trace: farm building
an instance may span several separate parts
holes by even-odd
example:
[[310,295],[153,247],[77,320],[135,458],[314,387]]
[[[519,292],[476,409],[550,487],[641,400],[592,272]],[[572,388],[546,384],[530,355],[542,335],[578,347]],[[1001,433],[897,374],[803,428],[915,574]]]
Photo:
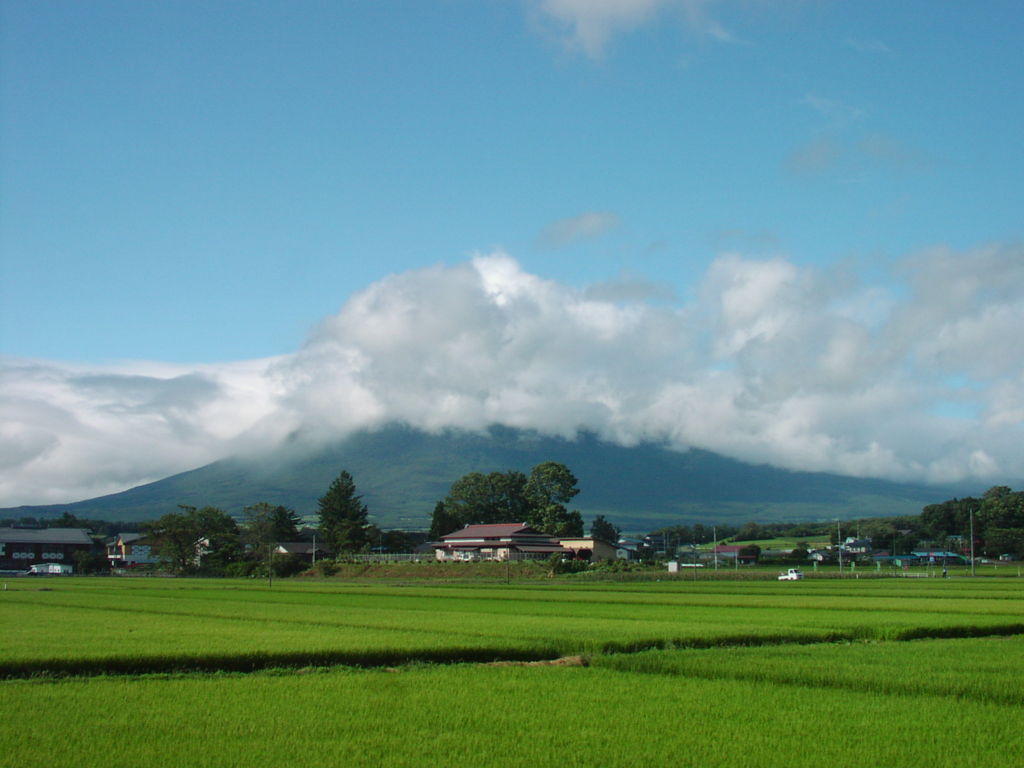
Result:
[[571,552],[576,559],[582,559],[594,562],[616,559],[617,546],[611,543],[591,537],[559,538],[559,543],[562,547]]
[[444,561],[545,559],[556,553],[563,554],[569,551],[554,539],[522,523],[471,525],[442,537],[441,543],[433,544],[437,560]]
[[89,553],[94,546],[91,538],[86,530],[74,528],[49,528],[45,529],[27,528],[0,528],[0,570],[27,571],[33,564],[52,563],[74,564],[75,552]]

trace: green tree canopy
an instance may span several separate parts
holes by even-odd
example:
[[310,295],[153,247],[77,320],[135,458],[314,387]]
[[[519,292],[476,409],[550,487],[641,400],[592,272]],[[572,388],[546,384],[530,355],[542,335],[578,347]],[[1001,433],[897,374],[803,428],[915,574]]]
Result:
[[368,546],[368,509],[357,493],[352,476],[344,469],[331,484],[326,493],[318,500],[319,510],[319,531],[325,547],[336,553],[360,551]]
[[157,520],[144,525],[145,533],[154,539],[157,554],[169,569],[177,573],[185,573],[203,569],[219,572],[229,563],[238,559],[241,553],[240,533],[237,524],[226,512],[218,508],[209,506],[198,508],[193,506],[179,505],[180,512],[166,514]]
[[430,534],[435,539],[467,525],[499,523],[524,522],[551,536],[582,536],[583,524],[579,512],[566,510],[564,504],[577,495],[576,479],[564,465],[552,461],[535,466],[529,477],[517,471],[482,473],[477,472],[469,473],[453,483],[447,497],[435,507]]
[[994,486],[986,491],[980,499],[975,498],[953,499],[923,507],[920,520],[925,532],[935,541],[941,541],[947,537],[963,537],[965,551],[969,548],[972,516],[976,547],[980,544],[980,551],[989,555],[1024,553],[1024,492],[1014,491],[1006,486]]
[[264,546],[271,543],[297,540],[299,536],[298,530],[301,520],[295,512],[289,508],[280,505],[276,506],[261,501],[245,508],[244,512],[246,521],[246,538],[249,544],[255,547]]
[[484,474],[477,472],[470,473],[455,481],[443,503],[445,514],[456,523],[456,528],[472,524],[522,522],[526,520],[529,512],[525,491],[527,479],[521,472],[509,471]]

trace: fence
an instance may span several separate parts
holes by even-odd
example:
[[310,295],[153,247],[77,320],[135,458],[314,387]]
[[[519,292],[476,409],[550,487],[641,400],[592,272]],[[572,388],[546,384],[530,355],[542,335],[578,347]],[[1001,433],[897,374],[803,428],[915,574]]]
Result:
[[337,558],[337,562],[381,563],[429,562],[434,560],[433,554],[385,553],[372,553],[370,554],[346,554]]

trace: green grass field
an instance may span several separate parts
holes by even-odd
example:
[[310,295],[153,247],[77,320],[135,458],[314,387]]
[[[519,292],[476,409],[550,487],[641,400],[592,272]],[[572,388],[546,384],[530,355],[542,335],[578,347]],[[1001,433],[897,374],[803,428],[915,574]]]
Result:
[[[250,582],[146,579],[24,579],[0,593],[0,673],[0,754],[5,765],[54,764],[101,765],[123,755],[157,766],[403,765],[456,761],[485,765],[684,765],[819,766],[822,761],[900,766],[1019,765],[1024,749],[1024,579],[812,580],[793,583],[758,582],[534,583],[523,585],[417,585],[284,581],[271,588]],[[519,666],[453,662],[540,659],[585,654],[590,666]]]

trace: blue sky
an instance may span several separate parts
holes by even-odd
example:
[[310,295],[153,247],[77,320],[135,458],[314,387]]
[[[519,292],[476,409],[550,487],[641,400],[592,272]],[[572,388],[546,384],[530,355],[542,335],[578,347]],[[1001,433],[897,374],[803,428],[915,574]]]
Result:
[[[746,343],[785,326],[772,303],[737,337],[736,316],[709,318],[739,274],[805,286],[806,311],[851,318],[872,338],[872,360],[887,359],[879,328],[894,336],[893,323],[926,347],[928,328],[903,322],[907,316],[940,318],[941,286],[926,286],[932,258],[988,278],[961,305],[964,324],[943,337],[965,340],[981,318],[999,330],[1018,316],[1024,174],[1024,18],[1018,3],[663,0],[418,0],[413,2],[6,2],[0,9],[0,346],[19,397],[33,398],[28,368],[171,381],[187,375],[210,378],[308,350],[367,293],[468,269],[489,254],[515,262],[504,277],[632,307],[634,314],[658,310],[702,331],[670,346],[704,373],[753,369],[742,381],[780,409],[796,385],[765,395],[768,375]],[[951,352],[905,347],[859,395],[898,375],[925,392],[912,412],[956,421],[944,434],[962,476],[1004,476],[1024,469],[998,454],[1016,435],[1021,353],[1005,348],[1011,366],[950,363]],[[190,436],[168,460],[95,486],[108,489],[214,458],[294,392],[263,383],[249,417],[214,430],[221,442]],[[786,449],[767,422],[762,441],[715,441],[713,429],[623,427],[622,439],[657,436],[802,468],[819,448]],[[12,430],[11,468],[58,452],[72,441],[57,416]],[[817,422],[821,432],[863,456],[879,449],[877,462],[816,467],[870,475],[905,448]],[[73,406],[137,412],[115,398],[95,402],[73,386],[60,403],[70,424],[90,422]],[[937,479],[946,467],[939,455],[910,457],[889,475]],[[978,308],[991,299],[991,281],[1003,283],[998,321]],[[377,390],[367,411],[396,415]],[[596,363],[580,376],[615,379]],[[666,387],[687,377],[674,368],[664,372]],[[993,418],[1004,432],[979,436]],[[148,414],[171,432],[164,411]],[[518,418],[499,408],[487,417]]]
[[[566,26],[531,2],[468,2],[41,3],[12,1],[3,10],[3,347],[8,354],[75,360],[149,358],[203,362],[284,353],[299,345],[312,324],[376,278],[418,266],[461,261],[474,252],[502,246],[535,273],[576,284],[613,279],[625,270],[688,291],[693,277],[723,248],[783,252],[800,263],[851,259],[870,266],[937,243],[961,247],[1021,237],[1022,17],[1017,3],[706,3],[704,13],[735,38],[723,41],[687,22],[681,9],[666,2],[650,21],[628,29],[611,24],[605,46],[591,55],[575,47]],[[545,226],[590,211],[614,213],[615,231],[565,248],[538,247]]]

